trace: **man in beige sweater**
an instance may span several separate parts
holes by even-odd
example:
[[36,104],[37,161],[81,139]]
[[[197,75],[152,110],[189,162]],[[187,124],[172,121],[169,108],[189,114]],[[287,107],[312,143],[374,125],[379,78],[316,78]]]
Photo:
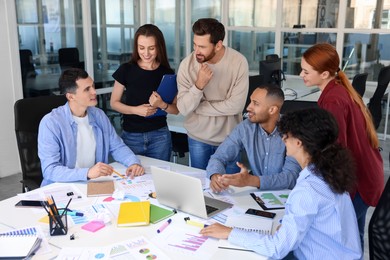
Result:
[[[233,49],[222,45],[225,34],[225,27],[218,21],[211,18],[204,18],[195,22],[192,28],[194,35],[193,41],[194,51],[180,63],[177,77],[178,89],[177,107],[182,115],[186,116],[184,125],[188,132],[191,166],[205,170],[210,157],[227,136],[242,119],[242,114],[248,91],[249,80],[248,75],[248,64],[246,58],[241,54]],[[227,172],[237,172],[236,161],[241,161],[237,158],[228,164]]]

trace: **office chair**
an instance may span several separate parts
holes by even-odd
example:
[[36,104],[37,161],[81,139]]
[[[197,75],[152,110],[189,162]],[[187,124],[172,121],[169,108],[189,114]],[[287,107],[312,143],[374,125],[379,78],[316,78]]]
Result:
[[249,76],[249,83],[248,94],[247,96],[245,105],[243,109],[243,113],[244,117],[247,112],[246,109],[248,106],[250,102],[250,97],[254,90],[259,86],[265,82],[263,82],[264,80],[263,75],[259,74],[261,75],[257,75]]
[[282,83],[285,79],[285,76],[281,66],[281,58],[276,54],[269,54],[271,55],[267,55],[265,60],[263,60],[259,61],[259,74],[263,75],[263,79],[264,83],[269,83],[279,85],[277,86],[282,87]]
[[311,101],[307,101],[289,100],[285,100],[281,109],[280,113],[283,114],[301,109],[312,108],[318,108],[318,106],[317,102]]
[[20,57],[21,73],[22,79],[23,93],[24,97],[28,97],[30,93],[27,93],[26,82],[27,82],[27,78],[32,77],[36,77],[36,73],[35,68],[33,64],[33,55],[31,50],[27,49],[22,49],[20,50],[19,51]]
[[23,186],[23,192],[39,188],[43,178],[42,176],[40,160],[38,156],[38,147],[37,140],[39,124],[43,116],[50,112],[53,109],[66,103],[66,98],[63,94],[59,96],[44,96],[21,99],[15,102],[14,106],[15,124],[15,130],[22,172],[22,178],[21,182]]
[[352,81],[352,85],[357,92],[358,92],[362,98],[365,92],[366,86],[366,82],[368,75],[368,73],[360,73],[355,75]]
[[368,228],[369,248],[369,256],[370,260],[376,260],[389,259],[390,245],[390,179],[388,179],[386,185],[378,203],[374,211],[370,220]]
[[379,127],[382,117],[382,99],[390,81],[390,66],[386,66],[381,69],[378,76],[378,82],[377,87],[372,97],[369,102],[368,107],[373,119],[374,125],[376,129]]
[[79,52],[77,48],[61,48],[58,50],[58,54],[59,64],[61,68],[61,71],[63,71],[70,68],[77,68],[84,69],[84,62],[80,61],[79,58]]
[[119,59],[120,64],[126,63],[130,61],[132,54],[133,53],[121,53]]
[[186,152],[189,152],[188,141],[188,137],[186,134],[174,132],[171,131],[172,146],[173,158],[173,163],[177,163],[178,156],[179,157],[181,158],[184,157]]

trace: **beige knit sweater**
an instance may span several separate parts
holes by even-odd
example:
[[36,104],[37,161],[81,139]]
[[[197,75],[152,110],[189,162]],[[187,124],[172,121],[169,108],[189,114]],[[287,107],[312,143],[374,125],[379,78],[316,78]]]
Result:
[[206,86],[203,91],[198,89],[195,85],[200,64],[196,60],[194,53],[185,58],[180,64],[177,77],[178,89],[178,94],[177,105],[181,114],[185,116],[185,121],[184,125],[187,130],[190,137],[199,141],[212,145],[219,145],[227,136],[238,123],[242,121],[242,113],[245,103],[248,91],[249,78],[248,73],[248,64],[246,59],[242,54],[226,46],[224,55],[218,63],[207,65],[212,69],[213,73],[212,78]]

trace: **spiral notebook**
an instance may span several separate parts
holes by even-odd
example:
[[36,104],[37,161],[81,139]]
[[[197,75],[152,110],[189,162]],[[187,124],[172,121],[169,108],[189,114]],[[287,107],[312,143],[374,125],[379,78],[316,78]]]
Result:
[[[249,231],[256,232],[266,235],[272,235],[273,220],[271,219],[255,216],[240,215],[238,216],[229,216],[225,224],[227,226],[241,229]],[[252,251],[252,250],[232,244],[226,239],[220,239],[218,243],[218,248],[228,249],[248,251]]]
[[21,231],[19,230],[15,232],[11,232],[0,234],[0,259],[8,259],[12,258],[17,259],[23,259],[31,256],[39,249],[42,239],[38,237],[37,233],[33,232],[34,230],[27,229]]

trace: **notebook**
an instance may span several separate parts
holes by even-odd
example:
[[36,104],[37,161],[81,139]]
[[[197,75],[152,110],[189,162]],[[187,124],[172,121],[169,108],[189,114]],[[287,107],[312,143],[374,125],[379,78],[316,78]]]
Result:
[[[273,220],[267,218],[256,216],[239,215],[237,216],[229,216],[225,224],[227,226],[246,230],[247,231],[251,231],[266,235],[272,235]],[[252,251],[252,250],[232,244],[226,239],[220,239],[218,243],[219,248],[227,249],[231,249],[247,251]]]
[[120,227],[137,226],[148,225],[150,222],[150,202],[148,201],[140,201],[136,202],[124,202],[120,204],[119,212],[117,222],[117,226]]
[[200,179],[153,166],[151,166],[151,171],[158,202],[169,207],[206,219],[224,210],[233,206],[232,204],[212,198],[204,196],[201,181]]
[[154,224],[171,216],[175,214],[175,211],[166,209],[155,205],[154,204],[150,204],[150,223],[152,223]]
[[40,245],[42,240],[38,236],[34,235],[21,235],[23,236],[15,235],[11,235],[13,236],[7,235],[0,235],[0,259],[5,258],[7,259],[12,258],[18,258],[23,259],[33,255],[35,251],[37,251]]
[[87,184],[87,195],[88,197],[93,196],[99,196],[112,195],[115,189],[114,182],[112,181],[89,181]]
[[[176,79],[176,75],[174,74],[167,74],[165,75],[164,75],[157,90],[157,92],[161,97],[164,102],[171,104],[176,96],[177,92],[178,92]],[[154,114],[148,117],[163,116],[167,115],[167,113],[159,108],[158,108],[155,114]]]

